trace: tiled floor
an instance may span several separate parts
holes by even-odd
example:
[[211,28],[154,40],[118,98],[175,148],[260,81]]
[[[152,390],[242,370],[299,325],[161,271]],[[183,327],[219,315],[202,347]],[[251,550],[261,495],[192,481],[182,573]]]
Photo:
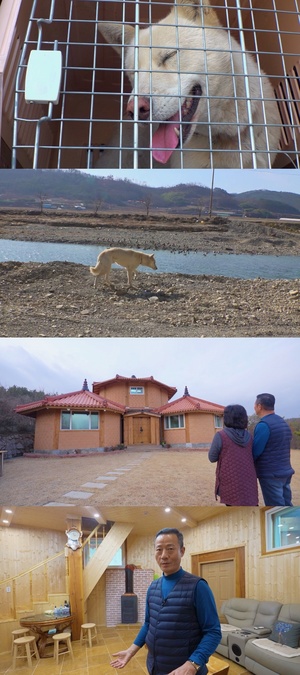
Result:
[[[10,675],[18,673],[22,675],[112,675],[119,672],[129,675],[144,675],[148,673],[145,665],[146,655],[145,648],[141,650],[121,672],[111,668],[110,663],[113,653],[126,649],[133,641],[140,627],[123,625],[113,628],[102,628],[98,633],[98,645],[94,640],[92,648],[80,645],[79,641],[73,642],[74,662],[69,655],[60,656],[58,667],[52,658],[44,658],[37,662],[33,658],[33,669],[27,667],[25,659],[18,662],[15,671],[12,667],[12,658],[10,654],[0,655],[0,675]],[[229,675],[247,675],[248,671],[230,661]],[[218,654],[218,658],[223,659]]]

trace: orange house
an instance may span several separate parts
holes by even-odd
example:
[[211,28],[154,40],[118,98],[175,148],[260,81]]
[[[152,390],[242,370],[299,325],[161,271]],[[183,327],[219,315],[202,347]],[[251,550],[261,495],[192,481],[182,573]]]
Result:
[[163,421],[164,439],[166,443],[173,445],[184,445],[189,446],[210,444],[216,431],[223,426],[223,416],[224,406],[209,402],[189,395],[187,387],[185,387],[184,395],[180,398],[161,407],[160,411]]
[[156,445],[160,444],[181,445],[189,447],[209,445],[216,430],[222,426],[223,413],[224,407],[189,395],[187,388],[181,398],[170,402],[177,389],[154,379],[153,376],[142,378],[117,376],[111,379],[93,383],[93,392],[89,391],[85,379],[82,390],[54,396],[46,396],[42,400],[18,406],[15,412],[36,418],[34,445],[35,452],[55,452],[89,450],[103,450],[106,446],[129,445]]

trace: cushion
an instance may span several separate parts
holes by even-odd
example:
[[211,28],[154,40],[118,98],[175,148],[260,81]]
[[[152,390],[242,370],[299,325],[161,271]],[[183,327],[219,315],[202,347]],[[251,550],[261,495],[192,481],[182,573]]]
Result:
[[278,621],[274,624],[272,632],[269,637],[269,639],[275,642],[283,644],[293,648],[297,648],[299,644],[300,638],[300,623],[291,621],[287,622],[283,621]]
[[272,642],[271,640],[267,638],[259,639],[251,641],[253,646],[268,650],[278,655],[290,658],[300,656],[300,649],[294,649],[288,646]]
[[221,631],[228,632],[234,632],[238,630],[238,627],[234,625],[228,624],[222,624],[221,622],[220,627],[221,625]]

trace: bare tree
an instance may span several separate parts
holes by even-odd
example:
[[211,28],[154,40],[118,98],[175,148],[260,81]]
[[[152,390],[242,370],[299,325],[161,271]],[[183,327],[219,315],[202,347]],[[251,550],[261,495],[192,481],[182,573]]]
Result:
[[47,199],[46,195],[42,194],[40,194],[39,193],[38,198],[40,205],[40,213],[43,213],[44,203]]
[[152,204],[152,199],[150,195],[146,194],[143,198],[142,200],[141,198],[141,203],[145,205],[146,209],[146,217],[148,218],[150,210],[151,202]]
[[97,215],[102,205],[104,199],[100,198],[97,201],[96,199],[94,203],[93,204],[93,215]]

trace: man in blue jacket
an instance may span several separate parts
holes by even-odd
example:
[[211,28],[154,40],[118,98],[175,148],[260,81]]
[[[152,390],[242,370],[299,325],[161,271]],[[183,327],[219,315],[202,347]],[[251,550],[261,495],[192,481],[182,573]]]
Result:
[[207,671],[206,664],[210,656],[215,650],[221,639],[220,625],[213,595],[206,581],[183,570],[180,564],[185,551],[182,533],[175,528],[165,528],[158,532],[155,539],[155,558],[164,575],[158,579],[153,581],[147,591],[145,622],[133,643],[128,649],[113,655],[115,659],[111,662],[111,666],[118,669],[123,668],[145,643],[148,649],[147,668],[150,675],[206,675]]
[[254,430],[253,453],[257,475],[261,488],[265,504],[268,506],[292,506],[291,479],[294,472],[290,460],[290,450],[292,433],[290,428],[283,418],[277,415],[274,410],[275,404],[275,398],[272,394],[266,393],[257,395],[254,407],[255,413],[260,419]]

